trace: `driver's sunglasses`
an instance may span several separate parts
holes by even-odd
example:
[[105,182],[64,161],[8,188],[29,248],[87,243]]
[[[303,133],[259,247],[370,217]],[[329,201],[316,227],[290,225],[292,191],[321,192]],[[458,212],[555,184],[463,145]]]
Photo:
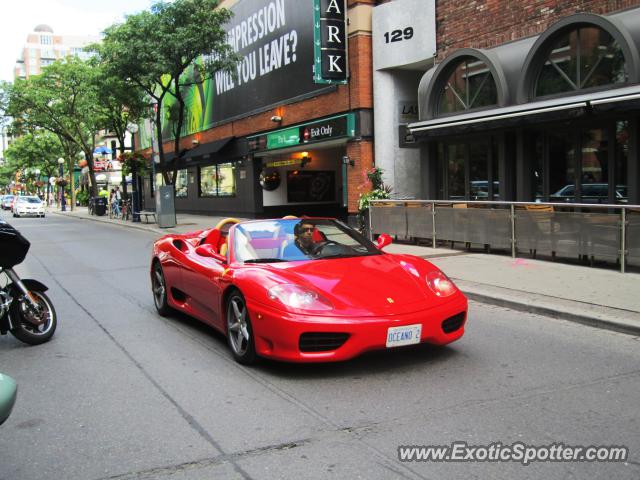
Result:
[[306,227],[301,229],[302,232],[313,232],[315,229],[315,227]]

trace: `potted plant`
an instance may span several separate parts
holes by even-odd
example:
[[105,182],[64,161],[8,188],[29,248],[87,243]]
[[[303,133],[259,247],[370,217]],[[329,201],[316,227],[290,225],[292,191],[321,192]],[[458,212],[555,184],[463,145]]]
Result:
[[358,216],[359,228],[362,233],[366,233],[369,206],[371,200],[389,199],[393,190],[392,186],[384,184],[382,178],[383,170],[378,167],[374,167],[364,173],[364,181],[360,188],[366,188],[369,190],[360,194],[358,202]]

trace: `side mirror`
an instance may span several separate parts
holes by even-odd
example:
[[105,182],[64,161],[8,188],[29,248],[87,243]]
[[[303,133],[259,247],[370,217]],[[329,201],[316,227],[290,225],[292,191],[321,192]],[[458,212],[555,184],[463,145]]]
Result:
[[214,247],[209,244],[204,244],[199,246],[195,250],[196,254],[205,257],[212,258],[219,261],[223,262],[227,262],[226,256],[222,255],[215,251]]
[[10,377],[1,373],[0,374],[0,426],[9,417],[16,399],[17,391],[17,387],[15,381]]
[[379,250],[381,250],[392,243],[392,238],[387,234],[383,233],[382,232],[377,239],[376,245]]

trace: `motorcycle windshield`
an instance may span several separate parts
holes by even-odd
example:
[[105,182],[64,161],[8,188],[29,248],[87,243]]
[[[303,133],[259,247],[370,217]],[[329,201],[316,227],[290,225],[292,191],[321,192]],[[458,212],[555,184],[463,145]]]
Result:
[[0,221],[0,267],[5,268],[10,268],[22,262],[26,256],[30,247],[30,243],[20,232],[4,221]]

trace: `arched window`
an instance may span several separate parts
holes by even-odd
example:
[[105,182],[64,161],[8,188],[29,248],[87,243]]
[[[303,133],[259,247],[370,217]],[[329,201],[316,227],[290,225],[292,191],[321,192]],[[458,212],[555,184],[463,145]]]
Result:
[[498,96],[496,83],[490,70],[484,62],[472,57],[463,57],[449,76],[441,89],[438,101],[437,115],[443,115],[496,105],[498,101]]
[[579,90],[595,88],[627,82],[627,74],[624,55],[620,46],[608,32],[595,26],[582,26],[561,34],[552,42],[543,63],[535,85],[534,96],[538,97]]

